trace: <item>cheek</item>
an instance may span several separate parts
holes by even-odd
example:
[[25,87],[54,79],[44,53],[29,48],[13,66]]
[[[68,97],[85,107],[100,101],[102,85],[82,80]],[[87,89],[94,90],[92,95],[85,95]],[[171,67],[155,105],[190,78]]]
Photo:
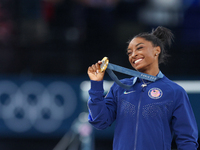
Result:
[[150,62],[154,61],[154,57],[152,55],[148,55],[145,60],[147,61],[145,62]]
[[133,67],[133,58],[132,57],[128,57],[129,62]]
[[131,57],[128,57],[129,62],[131,63]]
[[154,60],[155,59],[155,55],[153,51],[151,50],[147,53],[146,54],[146,58],[147,56],[148,60]]

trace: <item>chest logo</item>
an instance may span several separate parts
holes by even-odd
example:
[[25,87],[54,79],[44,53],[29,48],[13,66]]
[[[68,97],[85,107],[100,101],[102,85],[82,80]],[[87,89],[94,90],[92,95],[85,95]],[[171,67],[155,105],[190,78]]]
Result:
[[127,91],[129,92],[125,91],[124,90],[124,94],[129,94],[134,92],[136,91]]
[[148,92],[149,97],[153,99],[158,99],[162,97],[163,93],[161,89],[157,88],[151,88]]

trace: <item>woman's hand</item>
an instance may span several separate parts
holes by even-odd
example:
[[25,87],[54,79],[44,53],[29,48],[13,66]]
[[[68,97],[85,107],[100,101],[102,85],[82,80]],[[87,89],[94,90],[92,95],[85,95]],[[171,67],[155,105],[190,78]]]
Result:
[[92,65],[92,66],[89,67],[87,72],[90,79],[90,80],[97,81],[102,81],[104,77],[105,71],[101,72],[100,70],[100,66],[102,63],[103,62],[99,61],[97,63]]

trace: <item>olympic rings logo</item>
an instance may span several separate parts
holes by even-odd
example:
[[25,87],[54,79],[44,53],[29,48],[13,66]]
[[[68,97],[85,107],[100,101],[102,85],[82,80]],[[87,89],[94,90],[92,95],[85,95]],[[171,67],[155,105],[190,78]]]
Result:
[[38,131],[44,133],[49,133],[54,131],[59,128],[63,120],[71,116],[74,112],[76,108],[77,104],[77,98],[75,93],[71,86],[66,83],[62,81],[56,81],[51,83],[46,87],[38,81],[30,81],[24,82],[21,86],[17,86],[14,82],[8,80],[0,81],[0,118],[2,118],[9,129],[16,132],[24,132],[30,130],[28,129],[34,128]]

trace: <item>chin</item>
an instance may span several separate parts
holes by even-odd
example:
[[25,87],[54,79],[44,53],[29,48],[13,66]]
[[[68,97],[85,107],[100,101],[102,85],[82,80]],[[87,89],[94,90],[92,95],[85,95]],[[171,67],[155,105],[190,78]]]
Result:
[[132,67],[136,70],[140,72],[144,72],[146,69],[144,68],[146,67],[140,64],[136,66],[137,65],[133,64]]
[[145,72],[146,69],[143,67],[134,67],[134,69],[140,72]]

